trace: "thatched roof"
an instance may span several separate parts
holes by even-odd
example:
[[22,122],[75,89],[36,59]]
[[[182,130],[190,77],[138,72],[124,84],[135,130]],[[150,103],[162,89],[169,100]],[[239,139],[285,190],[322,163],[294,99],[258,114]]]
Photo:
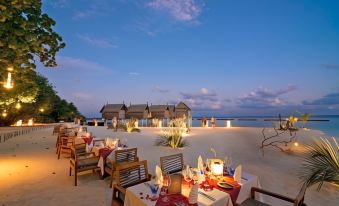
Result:
[[167,105],[153,105],[149,106],[150,113],[151,112],[166,112],[164,111],[169,110],[169,106]]
[[109,112],[119,112],[121,110],[125,110],[127,109],[125,105],[126,104],[107,104],[105,105],[104,105],[100,111],[100,113]]
[[147,104],[137,104],[135,105],[131,105],[127,108],[127,112],[129,113],[142,112],[142,113],[149,108]]
[[184,102],[180,102],[176,107],[176,110],[191,110]]

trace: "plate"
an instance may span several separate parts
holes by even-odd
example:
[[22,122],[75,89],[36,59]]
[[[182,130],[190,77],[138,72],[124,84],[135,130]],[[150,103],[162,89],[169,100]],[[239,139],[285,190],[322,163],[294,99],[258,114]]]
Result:
[[229,189],[233,189],[233,185],[230,184],[226,182],[218,182],[217,185],[222,188]]

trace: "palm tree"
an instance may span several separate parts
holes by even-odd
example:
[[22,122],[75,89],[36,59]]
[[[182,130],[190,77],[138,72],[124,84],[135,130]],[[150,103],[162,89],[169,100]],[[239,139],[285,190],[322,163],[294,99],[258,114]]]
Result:
[[313,145],[306,145],[306,150],[307,152],[304,158],[304,162],[301,169],[300,176],[306,185],[311,186],[319,183],[317,190],[320,190],[324,182],[328,182],[333,183],[339,185],[339,154],[338,156],[339,147],[335,138],[333,136],[333,144],[328,139],[322,138],[314,143]]

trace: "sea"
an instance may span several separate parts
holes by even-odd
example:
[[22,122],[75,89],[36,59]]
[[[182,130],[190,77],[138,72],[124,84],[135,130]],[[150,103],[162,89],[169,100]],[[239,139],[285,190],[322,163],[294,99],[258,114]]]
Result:
[[[226,117],[215,117],[216,121],[216,126],[221,127],[226,127],[226,121],[229,120],[231,121],[231,126],[234,127],[271,127],[275,124],[279,124],[278,117],[268,116],[230,116]],[[304,127],[316,130],[320,130],[324,133],[326,137],[334,137],[339,138],[339,115],[321,115],[317,116],[311,116],[309,120]],[[201,117],[193,117],[192,122],[192,127],[201,127]],[[296,125],[297,127],[301,127],[302,123],[299,121]],[[282,117],[283,121],[287,117]],[[210,120],[210,117],[205,117],[209,120]]]
[[[278,124],[278,116],[219,116],[215,116],[216,122],[217,127],[226,127],[226,121],[229,120],[231,121],[231,126],[234,127],[273,127],[274,124]],[[309,120],[304,127],[316,130],[320,130],[324,133],[325,137],[336,137],[336,139],[339,139],[339,115],[321,115],[317,116],[311,116]],[[192,117],[192,127],[201,127],[201,121],[202,117]],[[91,122],[95,119],[99,122],[103,121],[101,118],[88,118],[86,122]],[[146,121],[144,120],[139,120],[139,126],[145,125]],[[298,127],[302,127],[302,123],[300,121],[295,125]],[[163,121],[163,126],[166,126],[166,121]],[[209,120],[212,117],[205,117]],[[282,117],[283,120],[288,117]],[[149,120],[148,122],[149,126],[150,124]]]

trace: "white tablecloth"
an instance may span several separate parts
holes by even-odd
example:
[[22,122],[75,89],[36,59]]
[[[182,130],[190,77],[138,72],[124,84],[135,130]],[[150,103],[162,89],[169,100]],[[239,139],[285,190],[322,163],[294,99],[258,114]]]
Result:
[[[145,199],[146,194],[151,194],[150,190],[143,183],[132,187],[127,188],[124,202],[124,206],[155,206],[156,201],[153,202]],[[216,199],[216,201],[213,201],[199,194],[198,197],[198,206],[234,206],[228,193],[215,189],[211,191],[205,191],[199,188],[199,191],[203,192],[208,195]],[[247,173],[243,172],[242,176],[241,187],[237,201],[238,204],[250,197],[251,187],[260,187],[258,177]],[[183,189],[182,193],[184,196],[188,196],[188,190]],[[140,192],[142,192],[144,199],[140,199]]]

